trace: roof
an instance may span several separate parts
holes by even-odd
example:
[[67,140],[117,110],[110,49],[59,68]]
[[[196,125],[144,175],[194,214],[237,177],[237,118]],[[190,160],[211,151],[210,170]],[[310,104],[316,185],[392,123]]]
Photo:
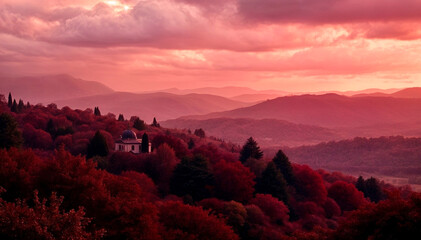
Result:
[[121,136],[121,139],[124,140],[131,139],[136,140],[137,138],[136,133],[134,131],[130,130],[127,130],[123,131],[123,132]]

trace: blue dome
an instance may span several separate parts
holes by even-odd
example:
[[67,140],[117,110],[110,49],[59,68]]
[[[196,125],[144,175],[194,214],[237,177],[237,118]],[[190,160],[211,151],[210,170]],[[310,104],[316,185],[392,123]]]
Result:
[[137,139],[136,133],[131,130],[126,130],[122,133],[121,138],[122,139],[124,140],[129,139]]

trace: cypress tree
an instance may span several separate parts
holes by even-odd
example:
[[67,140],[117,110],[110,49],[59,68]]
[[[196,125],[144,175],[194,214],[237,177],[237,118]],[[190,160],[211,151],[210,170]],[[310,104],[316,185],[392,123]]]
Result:
[[284,153],[282,150],[279,150],[275,156],[272,161],[273,161],[277,168],[279,169],[287,183],[292,186],[295,182],[295,176],[294,176],[292,167],[291,163],[288,158]]
[[156,127],[160,127],[160,125],[157,121],[155,117],[154,116],[152,126]]
[[143,153],[148,153],[149,151],[149,139],[147,133],[146,135],[146,131],[142,136],[142,140],[141,149]]
[[254,158],[258,160],[262,158],[263,157],[263,153],[255,140],[251,137],[250,137],[244,145],[240,153],[240,160],[243,164],[244,163],[250,158]]
[[269,162],[266,168],[263,172],[261,178],[257,179],[256,188],[256,193],[270,194],[275,197],[282,201],[286,204],[288,204],[287,184],[279,169],[275,165],[273,162]]
[[14,99],[11,107],[11,111],[17,113],[18,111],[18,107],[15,99]]
[[22,112],[24,110],[25,106],[23,100],[19,99],[18,108],[17,106],[18,112]]
[[101,116],[101,111],[100,113],[99,107],[95,107],[94,110],[94,115],[97,116]]
[[0,113],[0,148],[20,147],[23,141],[22,140],[21,134],[19,130],[18,129],[18,125],[16,121],[10,114],[6,113],[2,113],[1,115]]
[[118,119],[118,121],[124,121],[124,117],[123,114],[119,114]]
[[8,107],[11,108],[13,103],[12,97],[10,92],[9,91],[8,100]]
[[91,158],[95,156],[107,156],[109,152],[108,146],[105,137],[98,131],[97,131],[94,136],[91,140],[88,146],[87,151],[87,158]]

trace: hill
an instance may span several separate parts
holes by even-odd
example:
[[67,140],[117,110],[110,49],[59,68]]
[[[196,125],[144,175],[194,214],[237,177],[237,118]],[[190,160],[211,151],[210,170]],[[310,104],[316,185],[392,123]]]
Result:
[[4,78],[0,78],[0,93],[7,95],[11,91],[16,98],[21,98],[32,103],[40,103],[47,104],[57,100],[79,97],[101,94],[108,94],[113,92],[113,90],[106,86],[98,82],[92,81],[88,81],[73,77],[69,75],[61,74],[63,75],[53,75],[37,77]]
[[259,94],[267,94],[281,96],[288,94],[290,94],[288,92],[275,90],[262,90],[260,91],[245,87],[227,86],[225,87],[207,87],[191,89],[182,89],[174,88],[159,90],[162,92],[164,92],[176,94],[182,94],[180,95],[187,94],[195,93],[198,94],[208,94],[226,97],[231,98],[239,95],[252,94],[250,95]]
[[332,130],[320,127],[300,124],[296,124],[281,120],[271,119],[261,119],[261,120],[241,118],[237,119],[225,118],[215,118],[213,119],[200,120],[188,119],[177,119],[161,122],[161,125],[166,127],[173,128],[185,129],[189,128],[193,130],[201,128],[205,130],[206,134],[227,140],[237,144],[243,144],[245,139],[252,136],[263,146],[272,146],[276,145],[295,146],[306,144],[313,144],[325,141],[338,139],[341,137]]
[[379,96],[386,97],[405,98],[421,98],[421,87],[416,87],[412,88],[408,88],[404,89],[391,93],[386,93],[380,92],[372,93],[358,94],[352,96],[356,97],[360,97]]
[[[349,140],[335,141],[309,146],[304,146],[293,148],[286,148],[285,153],[289,156],[291,161],[300,164],[307,164],[314,168],[326,169],[330,171],[338,171],[358,176],[360,175],[375,176],[395,184],[421,184],[421,138],[406,138],[399,136],[394,137],[366,138],[356,138]],[[269,155],[275,155],[277,148],[264,150]]]
[[351,128],[367,126],[378,126],[384,124],[389,124],[418,121],[421,121],[421,99],[410,99],[386,97],[363,97],[357,98],[342,96],[334,94],[326,94],[324,95],[306,95],[282,97],[267,101],[248,107],[241,108],[229,111],[213,113],[200,116],[186,116],[187,119],[233,118],[272,119],[278,119],[300,124],[315,125],[328,128]]
[[68,106],[81,109],[92,108],[97,105],[103,114],[109,112],[117,114],[122,113],[125,117],[138,116],[148,122],[156,117],[159,121],[179,117],[184,115],[199,114],[206,114],[211,112],[228,110],[246,106],[249,104],[228,99],[223,97],[205,94],[195,94],[179,95],[167,93],[157,93],[139,94],[124,92],[112,92],[114,93],[56,101],[58,106]]

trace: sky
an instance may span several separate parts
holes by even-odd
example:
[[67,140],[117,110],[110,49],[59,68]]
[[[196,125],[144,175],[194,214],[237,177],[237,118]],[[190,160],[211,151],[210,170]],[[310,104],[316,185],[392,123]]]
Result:
[[260,90],[267,89],[290,91],[358,90],[368,88],[397,88],[421,86],[421,0],[117,0],[111,1],[83,0],[0,0],[0,76],[34,76],[66,73],[79,78],[101,82],[116,90],[138,92],[176,87],[181,89],[203,87],[242,86]]

